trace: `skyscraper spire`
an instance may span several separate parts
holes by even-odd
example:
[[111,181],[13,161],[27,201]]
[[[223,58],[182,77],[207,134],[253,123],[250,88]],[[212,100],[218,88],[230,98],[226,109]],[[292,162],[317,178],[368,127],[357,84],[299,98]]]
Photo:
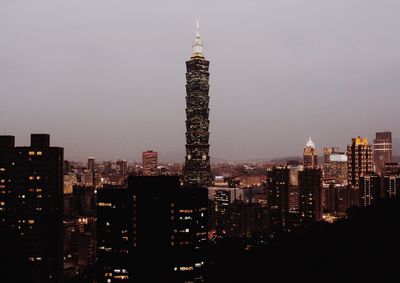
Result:
[[212,184],[210,165],[209,146],[209,98],[209,62],[204,57],[202,53],[202,43],[198,30],[193,45],[193,53],[190,59],[186,63],[186,90],[187,94],[186,99],[186,154],[184,172],[184,185],[187,186],[195,185],[200,186],[208,186]]
[[200,57],[200,58],[204,58],[203,53],[202,55],[202,50],[203,44],[200,36],[199,29],[199,21],[197,21],[196,24],[196,35],[192,45],[193,51],[191,58]]

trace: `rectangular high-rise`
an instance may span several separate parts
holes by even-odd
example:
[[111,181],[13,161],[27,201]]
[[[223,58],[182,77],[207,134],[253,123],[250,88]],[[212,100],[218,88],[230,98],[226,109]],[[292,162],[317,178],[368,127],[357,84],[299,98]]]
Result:
[[304,168],[304,170],[299,172],[299,178],[300,200],[299,206],[300,214],[300,222],[304,225],[317,221],[320,221],[322,218],[322,170],[318,168]]
[[373,149],[374,153],[374,157],[375,171],[378,175],[382,175],[384,172],[385,167],[385,163],[391,163],[392,161],[392,136],[391,132],[377,132],[374,141],[374,147]]
[[[12,235],[17,242],[24,247],[24,260],[28,263],[27,267],[29,271],[30,282],[38,283],[55,282],[62,282],[63,268],[62,236],[63,230],[63,149],[50,146],[50,136],[46,134],[31,134],[31,146],[15,147],[14,142],[14,137],[8,136],[0,136],[0,232]],[[20,247],[13,247],[3,242],[8,248],[16,250]]]
[[331,161],[331,155],[339,152],[339,148],[337,147],[324,147],[323,150],[324,155],[323,172],[323,176],[324,180],[328,180],[327,181],[331,179],[331,164],[330,159]]
[[368,139],[366,138],[357,137],[352,139],[352,143],[347,146],[347,153],[348,161],[347,159],[348,175],[349,197],[350,206],[355,206],[359,205],[359,183],[360,177],[368,174],[373,171],[372,154],[372,148],[370,144],[368,144]]
[[145,176],[154,176],[158,175],[158,153],[154,151],[147,151],[142,153],[142,169],[143,167],[142,175]]
[[280,228],[284,227],[289,208],[289,201],[290,179],[290,170],[286,167],[278,167],[276,166],[271,169],[267,171],[267,180],[266,184],[267,186],[268,204],[270,219],[270,226],[273,228]]
[[372,174],[367,174],[360,177],[359,192],[359,205],[362,206],[367,206],[372,204],[377,201],[380,197],[381,193],[381,177],[374,173],[370,173]]

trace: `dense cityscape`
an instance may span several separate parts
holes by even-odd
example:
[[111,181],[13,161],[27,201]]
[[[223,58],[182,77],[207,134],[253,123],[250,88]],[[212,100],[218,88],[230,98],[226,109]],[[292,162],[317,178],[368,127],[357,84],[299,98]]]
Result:
[[62,144],[52,145],[49,134],[33,133],[30,146],[19,146],[13,135],[0,135],[0,227],[2,259],[0,276],[7,282],[63,282],[67,283],[162,282],[269,282],[276,278],[282,280],[343,282],[358,282],[377,275],[382,279],[395,274],[396,260],[391,258],[398,250],[398,224],[394,223],[399,211],[400,187],[400,167],[397,157],[392,154],[392,134],[389,128],[375,133],[372,141],[356,133],[347,139],[347,148],[340,148],[334,144],[320,145],[304,135],[304,148],[298,148],[298,157],[252,162],[213,162],[210,157],[209,104],[209,61],[204,57],[202,40],[198,29],[192,45],[192,55],[186,63],[186,137],[186,156],[182,156],[182,162],[159,162],[159,153],[154,149],[143,152],[141,162],[122,160],[98,160],[94,157],[88,157],[86,162],[65,159]]

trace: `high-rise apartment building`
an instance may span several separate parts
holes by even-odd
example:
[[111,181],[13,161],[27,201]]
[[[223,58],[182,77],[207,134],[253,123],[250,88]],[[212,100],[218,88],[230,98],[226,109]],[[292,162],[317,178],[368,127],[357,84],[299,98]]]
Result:
[[158,153],[153,151],[147,151],[142,153],[142,160],[143,176],[154,176],[158,175]]
[[392,136],[391,132],[377,132],[374,141],[374,147],[373,149],[374,153],[374,157],[375,171],[378,175],[382,175],[384,173],[385,163],[391,163],[392,161]]
[[186,99],[186,153],[184,171],[184,181],[185,185],[192,185],[207,186],[211,185],[211,176],[209,150],[209,62],[204,57],[202,50],[203,44],[198,30],[193,45],[193,52],[190,60],[186,62],[187,73],[186,74],[186,90],[187,94]]
[[304,170],[299,173],[299,178],[300,200],[299,206],[300,214],[300,222],[304,225],[317,221],[320,221],[322,218],[322,170],[317,168],[304,168]]
[[304,167],[313,168],[317,168],[318,166],[318,152],[316,147],[311,138],[312,137],[310,137],[305,147],[304,148],[304,152],[303,156],[304,162]]
[[13,236],[13,240],[17,241],[20,247],[10,246],[6,243],[0,243],[8,249],[16,249],[23,247],[24,253],[22,261],[27,262],[31,273],[29,282],[39,283],[54,282],[62,282],[63,268],[63,256],[62,243],[63,223],[63,148],[50,146],[50,136],[46,134],[31,134],[31,146],[15,147],[13,136],[0,136],[0,233],[6,233]]
[[352,139],[352,144],[347,146],[347,155],[348,159],[347,163],[348,171],[348,176],[349,196],[350,206],[359,205],[359,181],[361,176],[365,176],[373,171],[372,154],[372,148],[370,144],[368,144],[368,139],[366,138],[357,137]]
[[282,167],[277,167],[277,166],[267,171],[267,182],[266,180],[268,205],[270,218],[270,225],[272,228],[277,227],[284,227],[286,222],[286,218],[288,213],[289,207],[290,176],[290,171],[286,166]]

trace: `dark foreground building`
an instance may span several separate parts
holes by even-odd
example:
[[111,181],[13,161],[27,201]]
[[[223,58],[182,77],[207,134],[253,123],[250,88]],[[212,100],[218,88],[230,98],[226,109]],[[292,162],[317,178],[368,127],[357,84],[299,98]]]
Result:
[[204,282],[205,259],[204,248],[208,239],[207,207],[208,201],[208,194],[207,189],[197,187],[179,188],[179,178],[168,176],[130,176],[128,182],[128,188],[109,188],[98,190],[97,205],[98,275],[99,282]]
[[304,168],[304,170],[299,172],[300,203],[299,205],[300,213],[300,221],[302,225],[308,225],[316,221],[322,220],[322,180],[322,170],[318,168]]
[[[21,147],[15,147],[15,138],[11,136],[0,136],[0,234],[10,236],[0,243],[3,257],[6,261],[10,261],[16,256],[24,268],[18,272],[19,266],[12,266],[13,276],[3,282],[21,282],[16,279],[22,272],[29,280],[25,282],[62,282],[63,269],[62,238],[63,227],[62,223],[63,203],[62,199],[63,193],[63,149],[58,147],[50,147],[50,136],[46,134],[31,134],[31,146]],[[10,270],[5,269],[5,265],[1,264],[2,272],[2,281]]]

